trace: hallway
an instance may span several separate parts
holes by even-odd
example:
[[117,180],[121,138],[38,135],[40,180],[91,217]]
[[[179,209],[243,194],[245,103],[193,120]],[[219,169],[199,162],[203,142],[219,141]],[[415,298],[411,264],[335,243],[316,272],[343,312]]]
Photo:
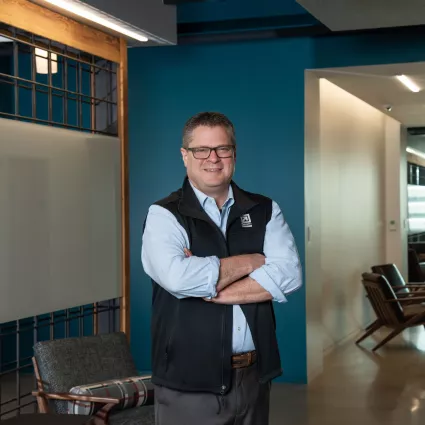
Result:
[[397,338],[375,354],[370,350],[387,331],[377,335],[376,340],[372,337],[364,341],[360,348],[351,340],[331,353],[325,360],[325,372],[307,387],[281,384],[274,384],[272,392],[270,425],[419,425],[425,423],[425,331],[422,327],[406,331],[402,337]]

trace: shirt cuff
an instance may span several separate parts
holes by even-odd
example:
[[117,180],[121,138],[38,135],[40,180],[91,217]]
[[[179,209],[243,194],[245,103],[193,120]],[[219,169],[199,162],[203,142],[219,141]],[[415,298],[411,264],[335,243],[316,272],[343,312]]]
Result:
[[217,296],[217,290],[216,288],[219,277],[220,263],[220,262],[219,258],[215,256],[210,256],[212,257],[206,257],[209,259],[210,263],[210,273],[208,285],[209,287],[209,293],[212,295],[205,298],[209,299],[213,298]]
[[281,289],[277,286],[273,280],[269,275],[266,270],[267,264],[257,269],[248,276],[253,279],[259,283],[262,287],[272,295],[274,301],[281,303],[287,301],[287,300]]

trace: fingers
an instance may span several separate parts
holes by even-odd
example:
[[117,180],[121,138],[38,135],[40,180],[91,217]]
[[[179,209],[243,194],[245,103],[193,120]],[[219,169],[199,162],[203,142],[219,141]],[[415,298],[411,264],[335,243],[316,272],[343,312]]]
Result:
[[189,257],[193,255],[191,251],[188,249],[184,248],[184,252],[187,258],[188,257]]

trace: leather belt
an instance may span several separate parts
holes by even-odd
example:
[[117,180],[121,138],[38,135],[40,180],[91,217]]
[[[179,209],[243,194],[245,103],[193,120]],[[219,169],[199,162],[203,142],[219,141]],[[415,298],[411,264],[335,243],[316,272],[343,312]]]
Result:
[[231,359],[232,361],[232,368],[236,369],[239,368],[243,368],[248,367],[255,363],[257,360],[257,356],[256,351],[250,351],[250,352],[233,355]]

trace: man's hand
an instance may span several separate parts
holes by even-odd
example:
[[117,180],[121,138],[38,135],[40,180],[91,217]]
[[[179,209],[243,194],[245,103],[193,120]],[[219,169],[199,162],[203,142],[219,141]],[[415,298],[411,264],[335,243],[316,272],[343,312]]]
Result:
[[251,269],[249,273],[248,274],[259,268],[265,264],[265,256],[261,254],[248,254],[247,256],[249,261],[251,262]]
[[[233,283],[248,275],[265,264],[265,257],[261,254],[243,254],[245,255],[234,256],[226,258],[220,260],[220,264],[219,279],[216,287],[218,293],[228,286]],[[184,248],[185,257],[189,257],[193,255],[190,249]]]
[[205,301],[221,304],[237,305],[242,304],[263,302],[272,300],[272,295],[261,286],[258,282],[251,278],[247,277],[236,282],[219,292],[215,298],[209,299],[205,299]]
[[[230,257],[221,260],[219,280],[217,284],[217,289],[218,295],[212,299],[204,298],[204,301],[225,304],[236,304],[265,301],[272,298],[269,292],[265,290],[254,280],[248,277],[241,278],[248,275],[265,264],[265,257],[260,254],[247,254],[238,256]],[[184,254],[188,257],[193,255],[189,249],[184,248]]]
[[244,255],[234,256],[226,258],[220,260],[220,270],[219,277],[216,288],[218,293],[223,290],[223,289],[244,277],[248,276],[251,273],[265,264],[265,257],[260,254],[246,254]]

